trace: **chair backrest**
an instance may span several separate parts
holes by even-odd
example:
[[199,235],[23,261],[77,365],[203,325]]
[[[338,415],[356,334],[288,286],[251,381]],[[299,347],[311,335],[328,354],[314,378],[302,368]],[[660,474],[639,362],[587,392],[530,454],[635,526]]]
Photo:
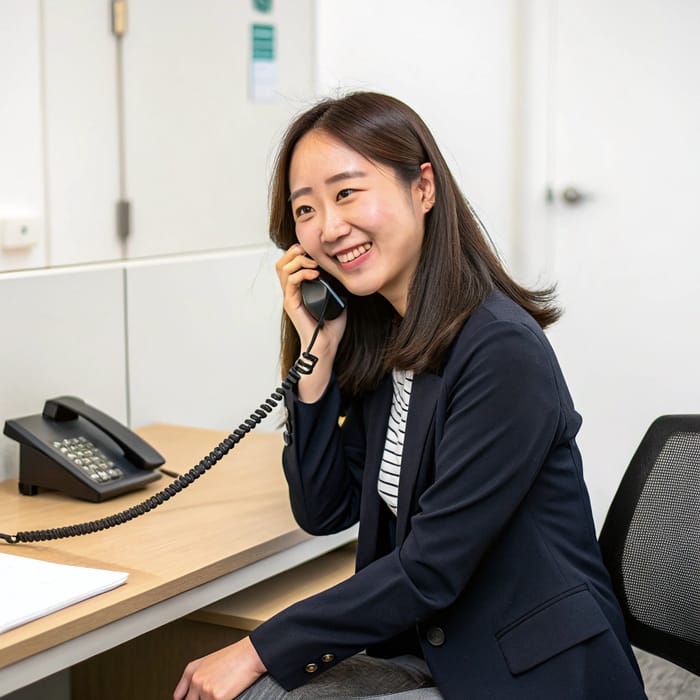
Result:
[[636,646],[700,675],[700,415],[669,415],[660,417],[652,423],[634,455],[610,507],[599,540],[603,558],[612,578],[614,588],[622,607],[630,640]]

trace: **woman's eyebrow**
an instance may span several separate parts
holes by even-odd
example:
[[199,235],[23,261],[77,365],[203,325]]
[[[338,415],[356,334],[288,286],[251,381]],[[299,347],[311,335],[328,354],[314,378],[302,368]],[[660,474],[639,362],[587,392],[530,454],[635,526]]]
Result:
[[[324,181],[325,184],[332,184],[343,180],[356,178],[367,177],[367,172],[356,170],[354,171],[344,171],[331,176]],[[303,187],[293,191],[290,195],[289,200],[290,202],[302,195],[310,194],[312,191],[312,187]]]

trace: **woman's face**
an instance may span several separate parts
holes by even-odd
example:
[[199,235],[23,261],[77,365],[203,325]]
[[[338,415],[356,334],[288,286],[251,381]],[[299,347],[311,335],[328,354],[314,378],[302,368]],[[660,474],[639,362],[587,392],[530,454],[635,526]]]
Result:
[[351,293],[362,296],[380,292],[401,315],[405,314],[409,286],[417,266],[424,234],[425,215],[434,203],[434,185],[432,168],[429,163],[421,165],[421,174],[410,186],[402,182],[390,168],[375,165],[342,143],[321,131],[309,132],[299,140],[293,152],[289,171],[290,201],[295,221],[297,238],[305,250],[323,268],[339,279]]

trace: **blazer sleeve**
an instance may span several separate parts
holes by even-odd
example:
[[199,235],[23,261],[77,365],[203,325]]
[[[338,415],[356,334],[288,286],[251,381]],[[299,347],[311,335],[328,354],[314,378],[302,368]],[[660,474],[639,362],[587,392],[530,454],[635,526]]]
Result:
[[288,690],[310,680],[307,664],[315,664],[321,671],[368,646],[382,642],[449,606],[463,592],[486,550],[507,524],[538,474],[555,439],[562,417],[551,349],[533,330],[516,321],[491,321],[461,351],[463,356],[451,358],[444,373],[445,410],[436,427],[435,480],[423,493],[411,521],[411,531],[400,548],[368,565],[343,583],[288,608],[253,631],[250,638],[272,676]]
[[313,404],[302,403],[292,392],[286,398],[288,417],[285,447],[282,460],[285,476],[288,483],[292,511],[299,526],[313,535],[326,535],[341,531],[355,524],[359,517],[361,483],[365,449],[360,404],[351,406],[341,428],[338,423],[341,410],[340,393],[334,376],[322,397]]

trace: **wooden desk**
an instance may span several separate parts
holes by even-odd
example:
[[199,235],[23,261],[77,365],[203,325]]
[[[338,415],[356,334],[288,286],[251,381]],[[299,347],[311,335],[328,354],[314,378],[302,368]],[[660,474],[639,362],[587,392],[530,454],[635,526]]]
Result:
[[[127,571],[130,579],[123,586],[0,635],[0,696],[115,646],[355,539],[357,528],[329,537],[311,537],[299,529],[293,519],[280,463],[281,437],[277,434],[253,433],[198,481],[158,509],[122,526],[98,533],[54,542],[16,545],[0,544],[0,551],[68,564]],[[48,528],[96,519],[121,510],[140,501],[164,487],[170,480],[165,476],[142,490],[99,504],[87,503],[49,492],[31,498],[18,495],[16,481],[0,482],[0,527],[3,532]],[[137,431],[166,457],[168,469],[181,473],[187,470],[225,436],[223,432],[155,424]]]
[[253,631],[261,624],[294,603],[328,589],[352,576],[355,572],[356,544],[351,543],[292,569],[190,614],[187,619],[231,628],[247,632]]

